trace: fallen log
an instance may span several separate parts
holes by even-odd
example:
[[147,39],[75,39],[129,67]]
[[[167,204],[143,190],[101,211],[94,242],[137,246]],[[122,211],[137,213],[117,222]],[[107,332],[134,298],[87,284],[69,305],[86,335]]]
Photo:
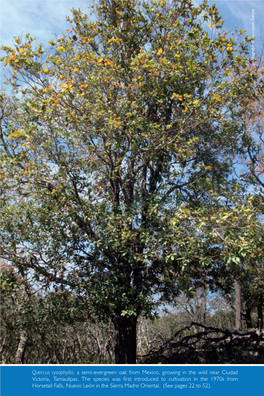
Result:
[[[158,347],[154,348],[144,355],[138,357],[138,362],[149,362],[154,360],[159,357],[164,356],[168,357],[174,355],[185,355],[187,359],[189,355],[193,357],[198,353],[204,352],[205,353],[220,350],[227,350],[229,354],[234,348],[241,348],[247,352],[249,348],[256,349],[261,341],[264,340],[264,331],[257,329],[251,329],[244,331],[226,329],[222,329],[210,326],[207,326],[193,321],[190,325],[186,326],[178,331],[167,341]],[[193,327],[202,329],[199,332],[187,335],[180,339],[179,339],[182,333],[193,328]]]

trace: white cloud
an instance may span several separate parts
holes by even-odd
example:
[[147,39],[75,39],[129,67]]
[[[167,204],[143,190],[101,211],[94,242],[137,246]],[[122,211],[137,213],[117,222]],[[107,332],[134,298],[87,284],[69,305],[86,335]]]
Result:
[[[91,0],[0,0],[0,35],[1,45],[12,45],[13,36],[20,36],[29,33],[39,42],[45,43],[49,40],[54,38],[55,34],[59,36],[63,34],[69,26],[65,17],[71,14],[70,10],[72,7],[77,8],[81,8],[84,12],[88,12],[87,7],[94,2]],[[235,26],[240,29],[246,29],[248,34],[252,35],[252,24],[251,20],[252,8],[254,8],[255,16],[254,26],[256,41],[257,42],[262,33],[261,30],[261,24],[264,19],[264,12],[263,1],[219,0],[210,0],[209,5],[215,3],[223,17],[225,21],[224,26],[226,30],[233,30]],[[194,0],[195,5],[199,4],[203,0]]]
[[66,22],[66,17],[71,15],[70,8],[80,8],[84,11],[87,11],[87,7],[91,4],[91,1],[77,0],[64,1],[54,0],[44,0],[40,1],[28,0],[1,0],[0,8],[1,16],[1,28],[0,33],[1,45],[11,45],[14,36],[17,37],[29,33],[38,40],[36,41],[45,43],[49,40],[54,38],[55,34],[60,35],[64,33],[67,28],[69,28],[69,23]]

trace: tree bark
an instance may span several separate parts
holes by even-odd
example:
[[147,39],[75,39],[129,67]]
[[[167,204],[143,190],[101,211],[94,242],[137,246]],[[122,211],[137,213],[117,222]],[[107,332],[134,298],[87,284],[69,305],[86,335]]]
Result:
[[15,364],[24,364],[24,357],[27,345],[28,338],[25,330],[22,330],[20,334],[20,338],[16,353],[15,358]]
[[117,333],[117,340],[115,348],[115,360],[116,364],[136,364],[137,340],[137,317],[133,315],[127,317],[125,316],[120,316],[117,320],[115,324],[116,329]]
[[237,331],[241,331],[242,329],[242,307],[241,292],[241,288],[239,283],[237,279],[235,277],[234,280],[235,295],[236,305],[236,329]]
[[257,326],[259,330],[262,330],[263,326],[263,309],[262,311],[263,305],[263,295],[260,295],[259,302],[257,306],[257,311],[258,321]]
[[251,312],[251,308],[246,308],[246,313],[244,314],[243,315],[246,321],[246,323],[247,329],[251,329],[253,326],[252,327]]
[[202,317],[203,322],[202,322],[205,326],[206,322],[207,308],[207,291],[205,286],[203,286],[202,289],[203,289],[202,296],[202,301],[203,315],[203,319]]

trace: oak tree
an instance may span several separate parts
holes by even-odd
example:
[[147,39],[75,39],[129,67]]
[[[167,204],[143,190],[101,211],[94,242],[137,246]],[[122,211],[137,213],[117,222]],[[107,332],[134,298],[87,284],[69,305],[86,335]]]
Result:
[[[204,249],[205,237],[197,238],[207,216],[204,212],[210,205],[210,192],[223,190],[230,174],[237,149],[242,144],[243,128],[240,114],[250,98],[256,98],[254,73],[243,69],[247,59],[249,38],[240,31],[236,39],[223,29],[224,22],[215,5],[209,7],[207,1],[196,7],[188,0],[167,3],[163,1],[144,3],[133,0],[101,0],[92,8],[93,18],[78,10],[72,9],[71,27],[63,36],[50,41],[48,49],[42,44],[34,46],[34,39],[28,34],[23,41],[19,36],[12,47],[4,47],[6,55],[2,60],[7,70],[12,71],[5,81],[9,89],[1,94],[1,231],[0,256],[14,264],[21,272],[31,270],[35,280],[48,287],[56,283],[60,289],[74,290],[87,312],[87,316],[96,314],[100,319],[111,319],[117,332],[116,363],[136,363],[136,331],[139,315],[150,316],[157,308],[160,300],[168,301],[186,282],[186,274],[192,265],[194,253],[198,247],[196,266],[205,267],[208,263]],[[205,233],[206,238],[212,235],[217,244],[223,235],[215,229],[215,234]],[[247,256],[252,247],[245,236],[244,251]],[[236,257],[236,252],[226,249],[224,254]],[[189,221],[193,212],[196,219],[195,227]],[[240,220],[234,219],[237,228],[241,226]],[[245,229],[250,231],[250,224],[246,221]],[[181,223],[181,212],[187,223]]]

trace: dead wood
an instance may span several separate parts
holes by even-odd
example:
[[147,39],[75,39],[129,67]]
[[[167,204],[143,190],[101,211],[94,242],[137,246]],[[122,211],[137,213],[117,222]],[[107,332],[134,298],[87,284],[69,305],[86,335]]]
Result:
[[[263,343],[264,337],[264,331],[257,329],[251,329],[244,331],[224,329],[204,325],[193,321],[190,325],[186,326],[175,333],[174,336],[158,347],[151,350],[145,356],[138,356],[138,363],[155,363],[158,361],[165,363],[184,363],[188,364],[195,363],[211,363],[209,364],[229,363],[232,361],[235,363],[257,363],[256,358],[264,363],[264,347]],[[194,334],[195,328],[202,329]]]

